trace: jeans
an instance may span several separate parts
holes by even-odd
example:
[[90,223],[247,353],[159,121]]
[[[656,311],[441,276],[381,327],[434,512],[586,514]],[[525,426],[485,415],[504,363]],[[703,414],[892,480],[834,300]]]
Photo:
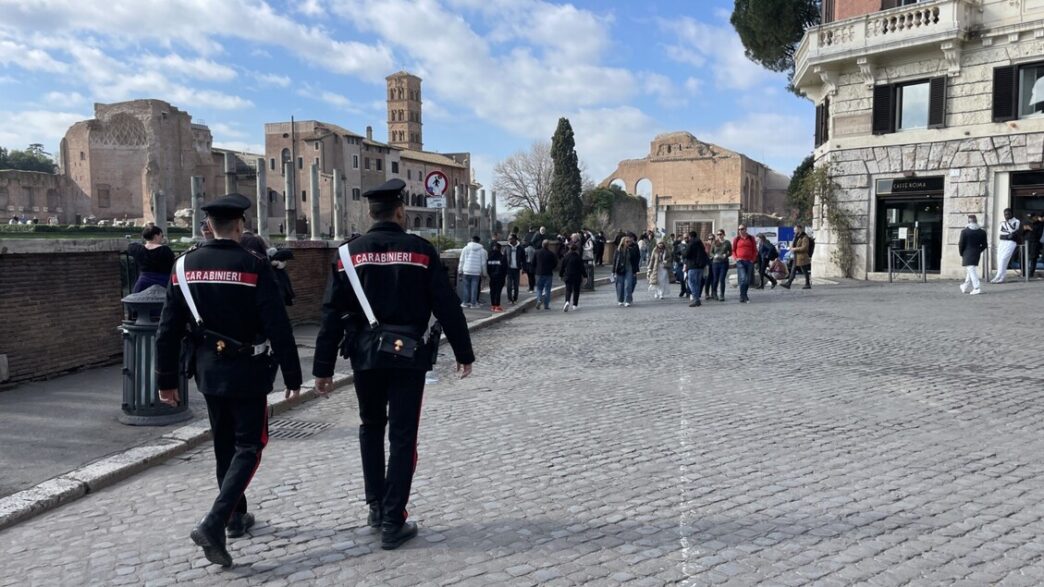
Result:
[[704,271],[701,267],[700,269],[689,269],[687,272],[687,279],[689,292],[691,292],[691,296],[694,302],[699,300],[699,299],[702,288],[703,272]]
[[625,274],[616,274],[616,290],[618,303],[633,303],[633,294],[636,284],[636,275],[628,268]]
[[681,289],[679,297],[689,294],[690,290],[683,264],[676,262],[674,270],[675,281],[680,284]]
[[724,299],[725,288],[727,280],[727,276],[729,268],[728,261],[716,261],[712,263],[712,279],[711,292],[720,299]]
[[538,275],[536,279],[537,297],[538,305],[543,304],[545,308],[549,308],[553,277],[552,275]]
[[737,274],[740,293],[740,299],[744,300],[748,299],[748,292],[750,283],[753,277],[753,264],[751,261],[741,260],[737,260]]
[[481,277],[480,275],[472,275],[464,274],[462,283],[464,303],[473,305],[477,305],[478,301],[478,294]]
[[507,272],[507,295],[509,302],[517,302],[519,293],[520,269],[511,269],[509,268]]

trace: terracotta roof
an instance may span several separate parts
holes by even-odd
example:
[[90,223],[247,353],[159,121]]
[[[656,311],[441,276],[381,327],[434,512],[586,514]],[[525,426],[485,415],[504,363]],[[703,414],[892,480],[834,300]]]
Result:
[[437,153],[411,150],[401,150],[400,159],[409,159],[423,162],[435,165],[464,169],[467,167],[453,159]]

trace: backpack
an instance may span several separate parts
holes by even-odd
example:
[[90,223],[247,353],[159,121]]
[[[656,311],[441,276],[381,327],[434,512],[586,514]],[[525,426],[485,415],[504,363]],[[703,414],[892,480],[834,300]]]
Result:
[[815,240],[812,236],[805,235],[809,242],[808,247],[808,255],[810,259],[813,256],[815,247]]

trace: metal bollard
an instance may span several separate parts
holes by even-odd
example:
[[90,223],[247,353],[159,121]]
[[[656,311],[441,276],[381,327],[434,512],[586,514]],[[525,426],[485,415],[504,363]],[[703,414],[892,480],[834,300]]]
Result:
[[595,277],[594,273],[595,269],[594,262],[590,260],[584,262],[587,274],[587,278],[586,279],[583,287],[584,291],[595,291]]
[[123,393],[122,412],[117,419],[124,424],[138,426],[162,426],[191,419],[194,415],[188,409],[188,392],[187,377],[182,371],[178,384],[180,403],[176,408],[159,402],[157,380],[155,372],[156,354],[156,335],[158,328],[158,315],[166,298],[166,289],[158,284],[139,293],[130,295],[122,299],[126,309],[126,317],[119,328],[123,335]]

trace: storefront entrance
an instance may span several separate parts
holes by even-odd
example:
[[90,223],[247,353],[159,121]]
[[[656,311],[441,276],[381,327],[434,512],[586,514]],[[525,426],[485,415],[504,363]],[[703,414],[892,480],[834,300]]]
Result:
[[1014,216],[1020,220],[1024,225],[1029,223],[1029,216],[1044,213],[1044,171],[1014,173],[1011,176],[1011,205]]
[[875,245],[875,271],[883,272],[888,270],[889,249],[911,252],[907,256],[925,247],[925,270],[929,272],[939,272],[941,265],[943,234],[943,197],[944,179],[940,177],[906,178],[884,180],[878,180],[876,184],[877,206]]

